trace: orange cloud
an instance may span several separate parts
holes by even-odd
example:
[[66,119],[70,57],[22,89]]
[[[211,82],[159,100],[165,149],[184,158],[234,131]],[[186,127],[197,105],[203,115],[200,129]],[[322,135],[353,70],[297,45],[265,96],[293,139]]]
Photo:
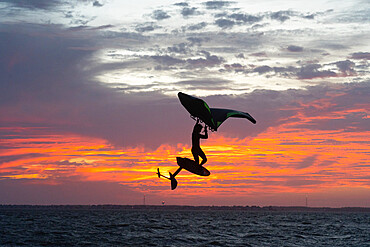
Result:
[[209,162],[205,165],[211,172],[210,177],[199,177],[183,170],[178,176],[179,187],[174,191],[170,191],[168,180],[158,179],[155,173],[158,167],[164,174],[168,171],[174,172],[177,168],[175,156],[191,157],[190,146],[180,144],[176,146],[164,145],[153,151],[147,151],[141,148],[130,148],[122,149],[114,147],[104,140],[73,135],[38,135],[25,137],[19,136],[1,140],[0,169],[2,179],[26,179],[34,183],[63,185],[69,181],[111,182],[125,185],[138,192],[149,194],[157,198],[167,197],[169,192],[175,198],[189,198],[206,195],[215,198],[227,196],[240,197],[286,193],[296,194],[309,193],[319,193],[336,188],[363,188],[362,194],[370,192],[368,161],[368,143],[359,140],[368,140],[368,132],[353,132],[298,129],[293,123],[288,123],[271,129],[251,139],[228,138],[214,132],[208,140],[203,142],[203,148],[208,157]]

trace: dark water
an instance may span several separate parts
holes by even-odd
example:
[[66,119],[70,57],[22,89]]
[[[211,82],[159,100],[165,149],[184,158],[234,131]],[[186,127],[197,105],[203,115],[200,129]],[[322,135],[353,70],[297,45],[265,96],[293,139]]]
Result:
[[370,213],[296,212],[259,212],[237,211],[207,211],[161,210],[66,210],[51,209],[45,210],[19,209],[15,210],[0,210],[0,246],[347,246],[370,246]]

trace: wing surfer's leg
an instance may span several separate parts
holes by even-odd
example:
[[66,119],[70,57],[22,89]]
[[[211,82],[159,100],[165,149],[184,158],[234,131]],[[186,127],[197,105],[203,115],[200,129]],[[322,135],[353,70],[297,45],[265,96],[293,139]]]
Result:
[[174,172],[176,173],[172,174],[173,178],[175,178],[175,177],[182,169],[182,167],[180,167]]
[[202,163],[201,161],[200,165],[204,165],[207,161],[207,158],[205,154],[202,149],[199,149],[199,155],[202,159]]
[[195,163],[199,165],[199,157],[198,153],[196,149],[192,148],[191,151],[193,155],[194,159],[194,161],[197,162]]

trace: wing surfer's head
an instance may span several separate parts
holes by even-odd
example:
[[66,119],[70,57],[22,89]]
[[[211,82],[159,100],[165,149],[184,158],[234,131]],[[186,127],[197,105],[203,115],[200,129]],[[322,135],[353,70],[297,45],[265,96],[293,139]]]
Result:
[[196,124],[194,127],[193,131],[199,133],[201,132],[202,128],[203,128],[201,124]]

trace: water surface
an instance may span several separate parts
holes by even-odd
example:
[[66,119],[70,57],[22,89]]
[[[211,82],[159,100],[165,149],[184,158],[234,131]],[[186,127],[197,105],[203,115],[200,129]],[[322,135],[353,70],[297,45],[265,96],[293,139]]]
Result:
[[0,209],[0,246],[347,246],[365,246],[370,247],[370,213],[332,212],[255,212],[235,210],[167,210],[83,209]]

